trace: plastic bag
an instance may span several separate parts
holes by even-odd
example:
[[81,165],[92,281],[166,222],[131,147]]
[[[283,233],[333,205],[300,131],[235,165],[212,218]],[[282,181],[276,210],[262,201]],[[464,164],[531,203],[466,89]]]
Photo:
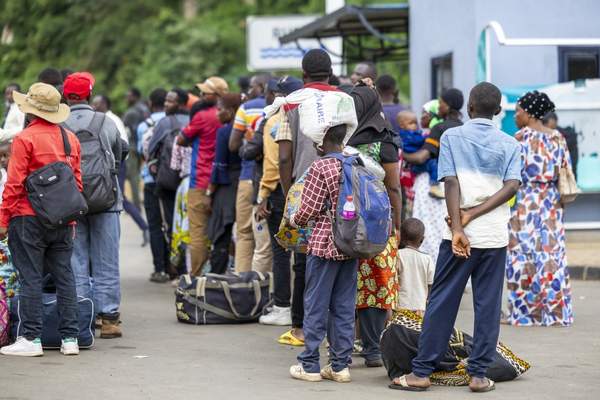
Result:
[[315,143],[321,146],[324,136],[329,128],[338,125],[345,124],[347,128],[346,136],[344,140],[344,145],[348,141],[355,131],[358,124],[354,102],[353,98],[344,92],[332,91],[325,91],[309,88],[305,88],[292,93],[285,97],[278,97],[271,106],[268,106],[264,109],[267,119],[278,112],[281,107],[287,104],[298,104],[299,119],[301,132],[308,137]]

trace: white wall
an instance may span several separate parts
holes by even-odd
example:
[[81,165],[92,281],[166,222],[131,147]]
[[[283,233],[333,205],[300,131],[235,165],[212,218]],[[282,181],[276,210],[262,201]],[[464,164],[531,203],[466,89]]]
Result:
[[453,52],[453,85],[463,91],[468,89],[475,78],[475,65],[472,61],[476,56],[475,5],[476,0],[410,0],[410,17],[409,21],[410,31],[410,66],[411,88],[411,102],[413,110],[418,111],[426,101],[430,100],[431,88],[431,58]]
[[[411,99],[413,109],[417,110],[429,99],[431,91],[431,58],[453,52],[453,85],[464,91],[466,96],[471,87],[476,83],[477,47],[481,30],[490,20],[496,20],[502,25],[507,36],[517,38],[540,37],[600,37],[600,0],[410,0],[410,53]],[[507,47],[498,45],[496,39],[492,34],[492,81],[501,88],[526,85],[549,84],[558,82],[558,50],[555,46],[543,47]]]
[[[600,0],[505,0],[499,1],[481,0],[476,2],[477,35],[489,21],[494,20],[500,22],[508,38],[557,38],[600,37]],[[558,48],[554,46],[510,47],[498,45],[496,38],[492,34],[492,81],[500,87],[512,87],[524,85],[551,84],[558,82]]]

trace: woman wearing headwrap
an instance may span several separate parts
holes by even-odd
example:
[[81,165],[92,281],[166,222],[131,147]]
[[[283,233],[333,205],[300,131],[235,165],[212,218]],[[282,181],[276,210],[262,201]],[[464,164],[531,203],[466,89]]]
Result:
[[384,182],[390,199],[394,230],[384,251],[371,259],[359,260],[357,304],[360,334],[363,347],[362,355],[368,367],[383,367],[379,345],[379,339],[390,311],[395,302],[398,290],[398,282],[396,276],[398,242],[396,232],[400,233],[402,203],[399,179],[399,163],[398,148],[394,141],[392,127],[385,118],[378,93],[372,86],[361,82],[350,93],[354,100],[358,123],[357,129],[347,144],[356,148],[362,153],[370,157],[380,164],[385,172]]
[[522,178],[523,183],[517,194],[510,222],[510,240],[508,248],[507,271],[509,313],[508,322],[514,325],[525,326],[539,325],[544,326],[570,326],[573,321],[571,294],[565,249],[565,234],[563,222],[563,209],[557,184],[560,168],[571,168],[570,155],[564,138],[558,131],[545,127],[541,120],[546,113],[554,110],[554,105],[545,93],[535,91],[527,93],[517,101],[515,119],[520,130],[515,137],[521,142],[523,163]]
[[[445,228],[444,219],[447,213],[444,199],[439,196],[434,197],[430,194],[432,187],[428,173],[424,172],[417,175],[413,188],[414,192],[413,217],[421,220],[426,225],[426,235],[421,250],[428,254],[436,261]],[[460,109],[462,108],[464,100],[461,90],[452,88],[443,92],[438,101],[437,117],[444,120],[432,127],[433,119],[429,122],[430,133],[421,149],[416,152],[403,154],[405,160],[414,165],[424,165],[428,160],[438,158],[441,137],[447,129],[462,125]],[[435,103],[428,102],[423,108],[427,107],[427,111],[433,115]]]

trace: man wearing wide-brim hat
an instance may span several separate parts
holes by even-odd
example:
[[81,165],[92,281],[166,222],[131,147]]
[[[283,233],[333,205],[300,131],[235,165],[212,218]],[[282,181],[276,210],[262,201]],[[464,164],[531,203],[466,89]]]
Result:
[[70,157],[66,156],[62,133],[58,125],[66,120],[70,113],[68,106],[61,103],[61,95],[53,86],[42,83],[34,83],[26,94],[13,92],[14,101],[26,116],[27,127],[16,136],[12,145],[12,153],[8,168],[8,179],[5,187],[0,215],[0,238],[7,236],[13,263],[18,272],[21,287],[19,297],[20,335],[14,344],[0,348],[0,354],[20,356],[42,356],[43,352],[41,343],[42,329],[42,280],[45,266],[52,276],[56,286],[60,319],[58,329],[62,339],[61,352],[66,355],[75,355],[79,353],[77,339],[79,331],[77,299],[74,275],[71,265],[73,242],[73,225],[49,229],[43,226],[36,216],[23,183],[31,173],[53,162],[66,162],[72,169],[78,188],[82,190],[80,166],[80,143],[73,133],[65,131],[71,148]]

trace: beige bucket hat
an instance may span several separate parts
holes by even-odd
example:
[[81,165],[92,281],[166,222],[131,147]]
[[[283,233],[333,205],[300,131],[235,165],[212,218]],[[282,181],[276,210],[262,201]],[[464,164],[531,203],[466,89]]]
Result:
[[61,104],[61,95],[56,88],[48,84],[38,82],[33,84],[29,89],[27,94],[20,93],[16,91],[13,92],[13,97],[15,102],[23,113],[28,114],[32,114],[52,123],[57,124],[61,123],[67,120],[70,114],[70,108],[65,104]]
[[197,88],[202,92],[206,94],[216,94],[221,97],[229,92],[228,84],[222,77],[212,76],[205,80],[204,82],[196,84]]

